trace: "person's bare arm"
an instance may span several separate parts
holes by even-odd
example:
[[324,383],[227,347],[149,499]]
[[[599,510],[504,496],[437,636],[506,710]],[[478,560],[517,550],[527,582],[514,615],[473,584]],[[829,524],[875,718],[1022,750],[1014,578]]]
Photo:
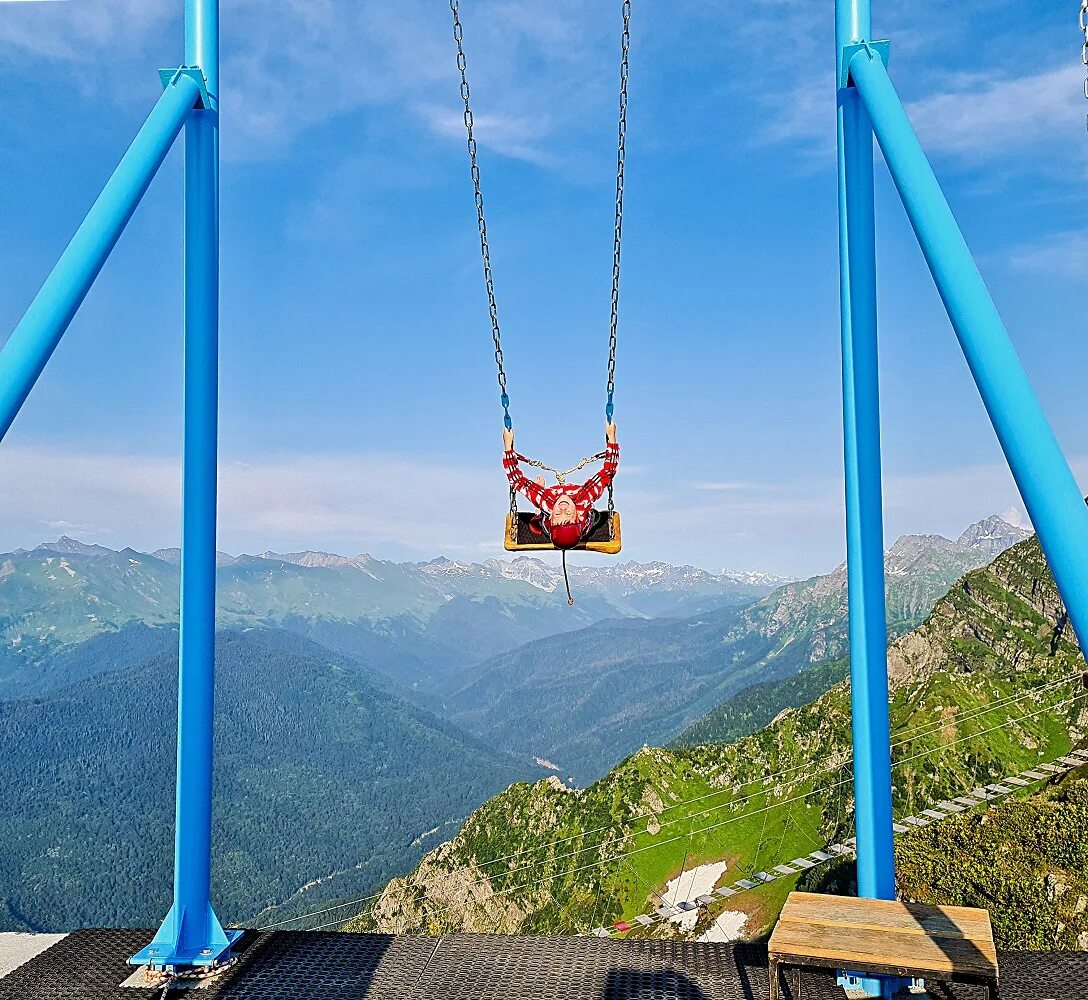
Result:
[[587,480],[583,487],[584,493],[592,503],[600,497],[612,482],[618,469],[619,453],[616,424],[611,422],[606,425],[606,445],[604,463],[603,468]]
[[505,449],[503,463],[511,488],[524,494],[536,507],[541,508],[543,503],[544,489],[543,483],[531,481],[525,476],[520,467],[517,454],[514,449],[514,432],[512,428],[504,428],[503,437]]

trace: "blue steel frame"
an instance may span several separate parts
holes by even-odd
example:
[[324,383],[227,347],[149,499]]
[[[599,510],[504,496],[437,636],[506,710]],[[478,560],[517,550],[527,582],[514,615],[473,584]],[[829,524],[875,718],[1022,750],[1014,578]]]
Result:
[[[873,138],[875,134],[900,195],[1083,649],[1088,649],[1088,507],[1057,442],[886,70],[889,43],[872,41],[870,0],[836,0],[840,253],[845,463],[854,761],[859,895],[894,899],[895,889],[891,796],[880,467],[873,187]],[[902,981],[865,979],[858,983],[869,996],[891,996]]]
[[185,0],[185,62],[201,70],[209,96],[206,105],[191,112],[185,126],[184,203],[184,404],[183,503],[174,902],[153,941],[129,960],[130,964],[174,968],[212,965],[229,959],[231,945],[242,932],[224,930],[210,903],[212,799],[216,539],[219,254],[218,171],[219,21],[218,0]]
[[177,968],[212,965],[226,960],[240,931],[224,931],[210,904],[215,594],[218,344],[218,0],[185,0],[185,67],[161,72],[165,91],[0,353],[0,441],[6,434],[174,142],[185,127],[184,262],[184,430],[182,562],[174,901],[154,941],[130,960],[132,964]]

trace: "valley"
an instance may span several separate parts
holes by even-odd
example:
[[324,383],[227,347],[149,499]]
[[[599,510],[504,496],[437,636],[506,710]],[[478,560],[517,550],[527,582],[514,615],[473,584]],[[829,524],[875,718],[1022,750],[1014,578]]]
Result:
[[[225,919],[281,920],[377,889],[436,848],[456,853],[461,824],[492,796],[482,813],[505,809],[503,794],[538,815],[528,829],[568,822],[547,803],[569,806],[599,786],[572,792],[562,779],[611,788],[609,769],[644,744],[675,745],[673,750],[643,750],[618,769],[623,778],[606,805],[587,805],[590,826],[625,817],[628,794],[669,809],[672,797],[721,796],[720,785],[758,772],[710,775],[696,745],[755,735],[786,707],[806,705],[842,680],[844,660],[820,661],[827,652],[844,652],[845,591],[842,573],[782,585],[756,574],[630,563],[610,568],[577,567],[577,615],[558,600],[556,568],[538,560],[399,564],[312,553],[220,556],[216,843],[216,878]],[[119,551],[63,540],[1,557],[0,747],[17,766],[0,779],[0,794],[15,805],[0,834],[20,847],[0,864],[0,927],[37,929],[111,922],[160,911],[169,882],[176,646],[177,553]],[[889,603],[901,621],[922,614],[963,567],[1016,540],[1019,530],[989,518],[954,540],[908,535],[889,550]],[[605,905],[625,911],[653,885],[666,885],[674,859],[655,850],[639,855],[638,878]],[[88,853],[101,849],[115,860],[106,870],[95,870]],[[708,844],[694,843],[692,857],[717,863]]]
[[[784,710],[768,727],[733,742],[639,751],[586,789],[566,787],[555,777],[532,785],[514,785],[473,814],[457,837],[432,851],[409,876],[391,881],[382,897],[348,926],[433,933],[456,929],[510,932],[580,932],[654,911],[670,880],[703,865],[725,862],[729,883],[851,835],[849,691],[840,683],[808,704]],[[985,568],[969,572],[938,601],[925,623],[891,644],[894,799],[898,815],[1065,753],[1084,736],[1088,723],[1088,696],[1081,687],[1082,658],[1065,627],[1065,614],[1036,541],[1032,538],[1014,546]],[[705,935],[724,914],[742,914],[747,935],[769,926],[795,878],[781,878],[733,905],[722,899],[702,914],[696,932]],[[676,934],[668,923],[630,933]]]

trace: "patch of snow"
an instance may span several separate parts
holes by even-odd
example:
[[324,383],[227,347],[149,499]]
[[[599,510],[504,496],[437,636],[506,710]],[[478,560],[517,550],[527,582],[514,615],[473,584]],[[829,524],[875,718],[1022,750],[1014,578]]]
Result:
[[59,567],[63,570],[67,572],[73,579],[76,575],[75,571],[71,568],[67,560],[62,558],[59,563]]
[[[685,872],[668,882],[666,890],[662,898],[664,903],[673,906],[685,901],[694,903],[697,897],[710,892],[727,869],[727,863],[723,861],[702,865]],[[687,932],[694,930],[699,916],[699,909],[695,909],[670,917],[671,921]]]
[[558,772],[561,770],[559,766],[544,758],[534,757],[534,762],[539,766]]
[[701,942],[730,942],[742,939],[747,921],[749,915],[741,911],[726,910],[719,916],[711,927],[697,939]]

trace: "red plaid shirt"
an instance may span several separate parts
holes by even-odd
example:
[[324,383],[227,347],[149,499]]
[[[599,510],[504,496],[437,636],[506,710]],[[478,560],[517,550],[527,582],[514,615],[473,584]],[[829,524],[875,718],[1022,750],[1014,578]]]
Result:
[[603,467],[583,484],[567,484],[545,487],[528,479],[520,469],[517,452],[510,450],[505,452],[503,463],[512,489],[520,491],[539,509],[546,515],[550,514],[557,499],[564,495],[571,497],[577,509],[580,523],[586,521],[596,500],[600,498],[614,478],[618,467],[619,455],[619,444],[609,443],[606,448]]

